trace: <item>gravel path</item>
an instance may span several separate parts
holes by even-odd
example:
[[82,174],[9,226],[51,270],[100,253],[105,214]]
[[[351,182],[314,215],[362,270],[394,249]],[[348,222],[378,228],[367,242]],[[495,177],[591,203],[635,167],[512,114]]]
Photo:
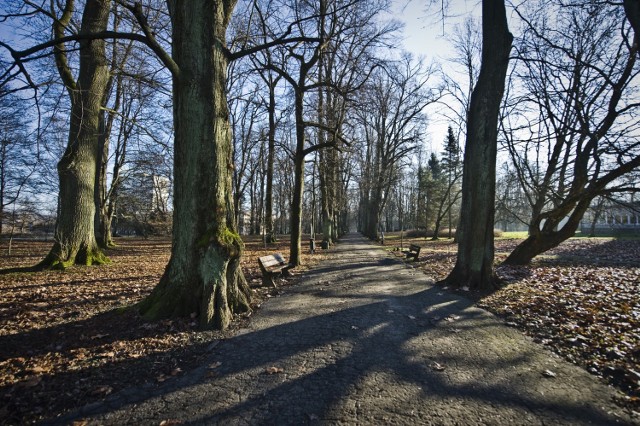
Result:
[[206,364],[159,389],[149,387],[131,388],[59,421],[66,424],[75,419],[88,419],[90,424],[150,424],[222,424],[227,425],[306,424],[504,425],[615,424],[640,424],[612,403],[613,390],[581,369],[567,363],[464,298],[442,291],[424,276],[353,233],[334,248],[332,258],[300,278],[301,282],[265,303],[248,328],[215,346]]

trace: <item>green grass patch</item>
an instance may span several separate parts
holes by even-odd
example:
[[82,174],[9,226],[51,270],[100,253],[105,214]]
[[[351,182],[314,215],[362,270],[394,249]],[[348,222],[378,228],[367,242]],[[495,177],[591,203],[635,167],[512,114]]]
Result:
[[511,232],[503,232],[501,237],[498,237],[498,239],[525,239],[529,236],[527,231],[513,231]]

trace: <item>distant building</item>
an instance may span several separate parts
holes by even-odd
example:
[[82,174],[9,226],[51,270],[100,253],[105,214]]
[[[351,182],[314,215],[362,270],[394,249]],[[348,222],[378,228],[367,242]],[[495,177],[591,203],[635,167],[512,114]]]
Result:
[[585,214],[581,223],[581,232],[588,234],[594,231],[595,235],[602,234],[620,233],[625,234],[640,234],[640,202],[632,202],[630,203],[621,203],[608,206],[604,206],[599,209],[595,208],[591,209]]

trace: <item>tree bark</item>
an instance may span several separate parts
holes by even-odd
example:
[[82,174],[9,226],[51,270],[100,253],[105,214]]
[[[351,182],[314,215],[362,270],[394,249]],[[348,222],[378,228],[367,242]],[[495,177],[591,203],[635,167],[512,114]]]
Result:
[[201,328],[227,329],[234,313],[249,311],[249,290],[240,267],[240,257],[244,246],[235,228],[232,195],[232,142],[225,88],[228,60],[224,47],[225,32],[236,1],[219,1],[191,0],[187,2],[172,0],[169,3],[173,28],[172,41],[172,56],[180,70],[173,77],[174,117],[175,134],[174,143],[174,199],[173,234],[171,258],[160,282],[148,298],[141,303],[140,308],[144,316],[152,319],[174,316],[186,316],[194,312],[198,317]]
[[[99,142],[99,119],[103,98],[109,79],[104,40],[80,41],[80,64],[78,81],[73,81],[66,59],[63,46],[57,46],[55,51],[57,66],[71,98],[71,112],[68,144],[58,166],[60,192],[59,197],[60,203],[53,246],[46,258],[39,264],[37,268],[64,268],[74,264],[89,265],[109,262],[106,257],[99,248],[95,239],[94,224],[96,209],[94,194],[96,185],[97,161],[102,154]],[[105,31],[108,23],[110,8],[110,0],[87,0],[83,14],[81,32],[90,33]],[[63,32],[64,20],[73,9],[73,2],[67,2],[64,18],[57,22],[55,29],[56,36]]]
[[297,145],[294,160],[294,185],[291,209],[291,229],[290,252],[290,264],[297,266],[301,265],[301,257],[302,213],[302,203],[304,191],[304,176],[305,154],[304,150],[305,138],[305,131],[303,111],[303,91],[296,88],[295,93],[296,133]]
[[[526,265],[536,256],[558,246],[561,242],[573,237],[580,224],[582,218],[589,206],[593,197],[589,197],[580,201],[568,217],[562,212],[552,211],[550,215],[539,217],[530,229],[530,235],[511,252],[503,264],[508,265]],[[562,226],[559,224],[566,218],[566,223]]]
[[[634,42],[638,44],[640,36],[640,0],[624,0],[623,3],[626,16],[632,27],[634,31]],[[640,50],[637,50],[636,53],[640,55]]]
[[497,147],[497,128],[500,103],[503,95],[510,51],[513,38],[508,28],[504,0],[483,0],[482,7],[483,46],[482,63],[479,78],[471,96],[467,127],[467,139],[464,157],[462,195],[462,217],[460,223],[460,237],[457,260],[453,270],[443,282],[455,286],[467,286],[471,288],[484,290],[496,288],[498,284],[493,266],[494,256],[493,228],[495,209],[495,170]]
[[269,89],[268,120],[269,120],[268,143],[266,178],[265,211],[265,232],[267,243],[275,243],[277,239],[276,236],[273,221],[273,183],[275,152],[275,135],[276,131],[275,112],[276,107],[275,92],[275,87],[279,78],[274,80],[269,73],[269,81],[268,85]]

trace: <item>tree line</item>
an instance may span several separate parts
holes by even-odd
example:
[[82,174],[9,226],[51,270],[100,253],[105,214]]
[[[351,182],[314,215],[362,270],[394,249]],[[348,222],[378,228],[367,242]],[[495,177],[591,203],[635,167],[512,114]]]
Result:
[[[141,222],[171,222],[172,255],[159,285],[139,307],[147,318],[197,314],[202,327],[226,328],[233,314],[248,310],[250,293],[239,264],[243,249],[240,228],[274,242],[282,233],[290,233],[290,263],[299,266],[303,232],[319,232],[329,245],[352,226],[373,239],[386,229],[428,229],[436,239],[446,230],[459,240],[457,264],[446,282],[487,289],[498,285],[494,270],[493,233],[497,212],[528,225],[529,237],[508,257],[507,263],[525,263],[573,235],[594,200],[637,192],[635,173],[640,161],[636,114],[638,110],[638,4],[629,0],[617,5],[591,0],[554,4],[541,0],[509,7],[518,28],[513,37],[503,0],[483,0],[481,23],[468,20],[453,35],[452,61],[462,77],[397,51],[400,24],[382,17],[391,7],[389,0],[253,1],[157,1],[95,0],[42,3],[24,0],[8,2],[1,13],[17,30],[13,39],[0,41],[4,52],[0,85],[3,141],[0,162],[1,208],[26,205],[21,190],[32,191],[34,200],[55,166],[59,182],[48,189],[58,194],[54,243],[39,269],[108,263],[104,250],[112,245],[113,221],[121,211]],[[438,107],[450,124],[441,152],[426,150],[428,107]],[[154,196],[145,208],[135,194],[148,187]],[[507,159],[501,176],[495,175],[499,153]]]

